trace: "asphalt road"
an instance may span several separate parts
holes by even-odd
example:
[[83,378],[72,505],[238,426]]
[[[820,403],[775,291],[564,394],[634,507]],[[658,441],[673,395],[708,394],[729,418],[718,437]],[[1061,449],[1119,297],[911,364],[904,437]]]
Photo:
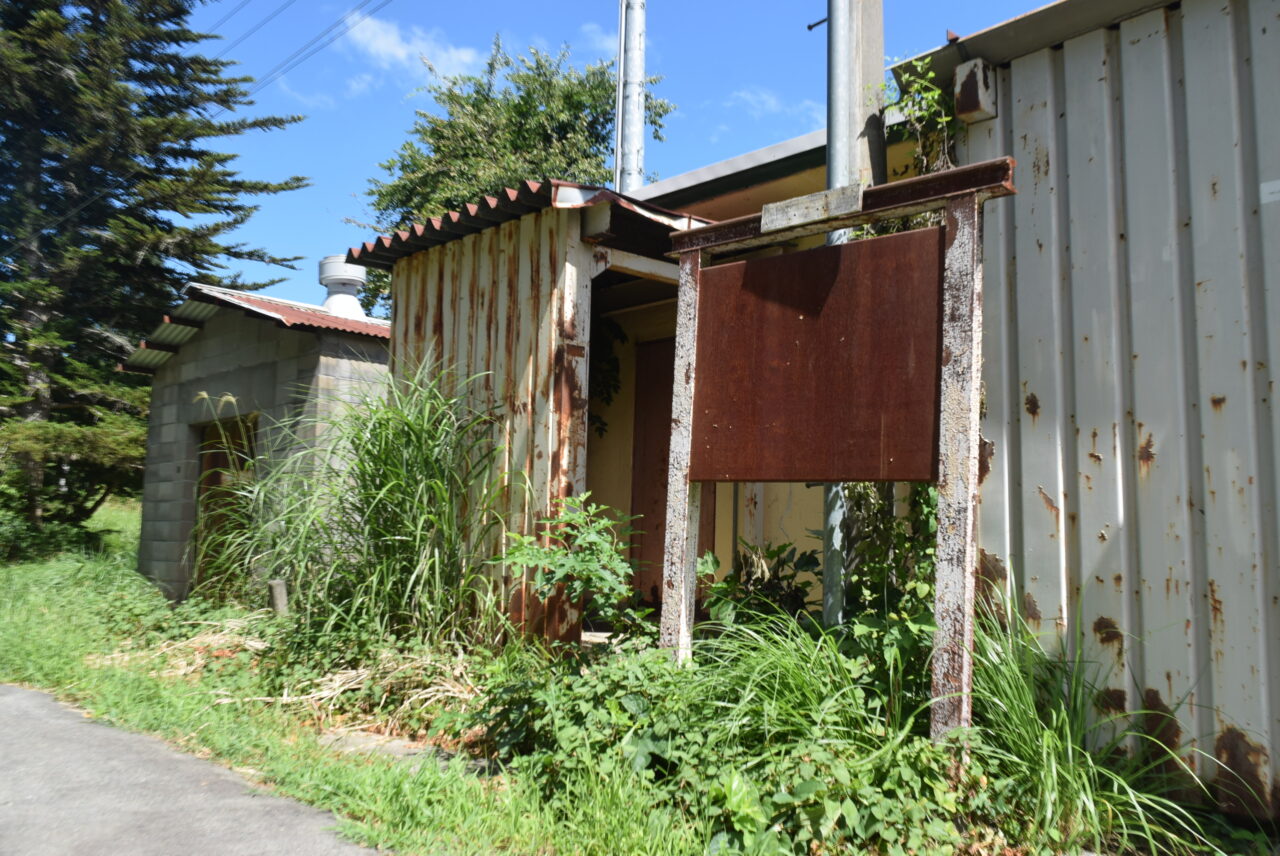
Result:
[[335,819],[329,814],[254,788],[235,772],[173,750],[160,740],[115,729],[92,720],[40,692],[0,684],[0,856],[251,856],[271,854],[317,856],[355,856],[374,852],[341,840],[332,830]]

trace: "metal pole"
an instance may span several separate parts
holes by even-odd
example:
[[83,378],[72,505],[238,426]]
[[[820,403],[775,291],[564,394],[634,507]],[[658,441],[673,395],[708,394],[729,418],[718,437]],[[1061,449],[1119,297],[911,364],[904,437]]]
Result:
[[645,184],[643,170],[645,118],[645,0],[623,0],[622,23],[620,30],[620,41],[624,44],[620,70],[622,93],[622,107],[618,120],[620,124],[618,162],[618,191],[625,193],[638,189]]
[[[868,186],[882,176],[883,143],[878,137],[879,127],[878,111],[872,109],[872,100],[883,75],[883,0],[828,0],[828,80],[826,157],[827,161],[827,189],[856,185]],[[842,484],[825,484],[824,489],[824,509],[823,616],[825,625],[833,626],[843,622],[844,587],[847,559],[843,533],[848,511]],[[849,238],[850,230],[837,230],[828,234],[827,245],[843,244]]]
[[615,117],[613,183],[614,188],[620,190],[622,182],[622,151],[624,60],[626,39],[626,0],[619,0],[619,28],[615,70]]

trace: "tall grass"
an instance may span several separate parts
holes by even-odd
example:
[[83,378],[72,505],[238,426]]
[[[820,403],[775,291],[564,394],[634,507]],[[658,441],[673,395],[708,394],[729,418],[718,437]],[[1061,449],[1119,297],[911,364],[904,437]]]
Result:
[[292,606],[314,632],[377,639],[411,639],[439,645],[494,643],[503,631],[499,594],[485,569],[502,526],[497,506],[501,492],[489,415],[469,404],[466,382],[425,369],[412,378],[389,381],[324,419],[311,418],[274,429],[276,440],[257,468],[257,479],[234,485],[233,521],[221,523],[202,539],[203,560],[217,568],[205,586],[207,590],[227,589],[227,580],[286,579]]
[[1016,609],[996,607],[977,622],[973,685],[974,714],[981,740],[976,750],[995,766],[1017,773],[1006,780],[1007,799],[1020,808],[1016,816],[1026,821],[1023,836],[1069,852],[1086,846],[1098,852],[1180,854],[1220,852],[1208,842],[1196,817],[1171,797],[1197,781],[1174,747],[1166,747],[1151,732],[1153,724],[1172,714],[1148,710],[1113,716],[1100,711],[1098,702],[1106,677],[1100,667],[1084,658],[1084,644],[1058,646],[1059,653],[1048,654]]

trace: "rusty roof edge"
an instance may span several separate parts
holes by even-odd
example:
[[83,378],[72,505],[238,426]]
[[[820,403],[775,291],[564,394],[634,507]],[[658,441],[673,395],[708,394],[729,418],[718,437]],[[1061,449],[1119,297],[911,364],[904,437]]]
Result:
[[929,59],[931,69],[942,83],[950,80],[956,66],[967,59],[982,58],[994,64],[1002,64],[1102,27],[1109,26],[1151,10],[1171,5],[1168,1],[1158,2],[1151,0],[1059,0],[960,39],[956,42],[941,46],[894,64],[890,69],[899,80],[901,71],[917,60]]
[[616,204],[676,231],[685,230],[714,222],[708,219],[668,209],[621,194],[609,188],[552,179],[543,181],[525,180],[516,188],[505,188],[495,196],[482,196],[477,202],[468,204],[463,212],[450,212],[388,235],[378,235],[371,241],[349,249],[346,260],[350,264],[389,270],[396,260],[431,248],[423,245],[426,240],[433,241],[436,246],[548,207],[571,209],[584,208],[602,204]]
[[183,293],[197,299],[196,294],[202,294],[217,302],[269,317],[286,327],[290,325],[282,315],[255,306],[237,298],[238,292],[228,289],[196,283],[189,283],[183,288]]
[[[250,292],[240,291],[197,283],[189,283],[184,289],[184,293],[195,291],[234,301],[238,307],[246,307],[259,314],[275,314],[249,303],[240,298],[249,297],[256,300],[279,304],[287,308],[299,309],[338,319],[385,326],[390,326],[390,320],[368,316],[358,319],[348,319],[330,313],[321,305],[313,304]],[[304,323],[297,326],[306,326]]]
[[[364,319],[344,319],[327,312],[322,306],[198,283],[188,282],[180,292],[186,299],[163,318],[147,337],[139,341],[121,364],[126,371],[136,368],[129,363],[142,350],[156,350],[155,346],[147,348],[147,340],[156,338],[163,327],[175,323],[170,317],[181,319],[190,314],[186,309],[194,303],[212,303],[242,310],[274,321],[284,328],[326,330],[330,328],[308,324],[303,321],[290,322],[285,316],[242,299],[245,295],[251,295],[253,299],[275,303],[288,307],[317,313],[339,320],[351,320],[385,328],[389,331],[391,322],[387,319],[368,317]],[[345,331],[357,335],[367,335],[376,338],[373,334]]]

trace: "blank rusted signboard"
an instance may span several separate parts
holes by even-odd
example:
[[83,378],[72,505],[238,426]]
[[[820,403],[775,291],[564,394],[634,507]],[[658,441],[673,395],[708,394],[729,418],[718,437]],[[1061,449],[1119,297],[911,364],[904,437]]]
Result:
[[797,253],[704,268],[698,285],[697,370],[689,479],[693,481],[809,481],[934,480],[937,472],[938,423],[944,234],[942,228],[929,228]]

